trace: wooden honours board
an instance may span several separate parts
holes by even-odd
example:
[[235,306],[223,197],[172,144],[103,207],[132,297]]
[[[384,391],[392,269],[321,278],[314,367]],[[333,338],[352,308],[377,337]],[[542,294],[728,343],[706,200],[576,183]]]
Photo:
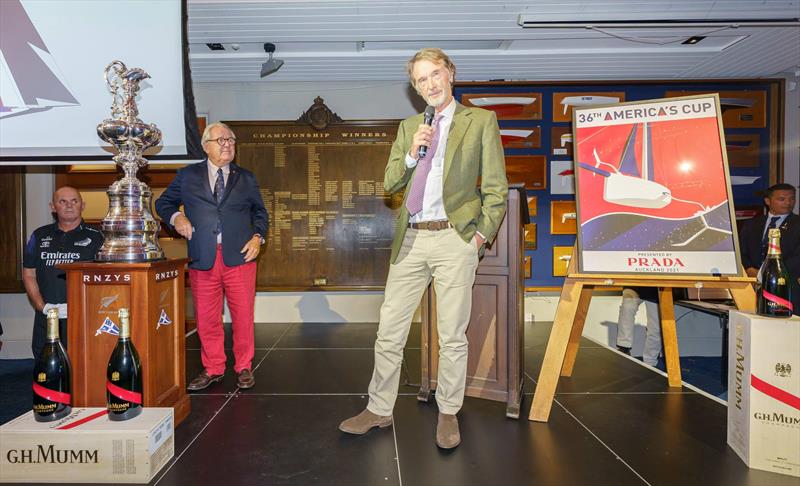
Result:
[[383,288],[388,271],[390,252],[397,210],[402,203],[402,192],[391,197],[383,191],[384,168],[400,121],[360,121],[332,123],[318,130],[306,122],[229,122],[237,137],[237,163],[255,173],[264,203],[270,213],[270,227],[267,243],[258,261],[257,290],[334,290]]

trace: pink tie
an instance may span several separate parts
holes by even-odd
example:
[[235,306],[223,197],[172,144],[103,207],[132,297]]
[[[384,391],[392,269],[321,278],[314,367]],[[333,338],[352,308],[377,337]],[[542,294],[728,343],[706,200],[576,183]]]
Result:
[[410,215],[414,215],[422,210],[425,189],[427,178],[431,168],[433,158],[436,152],[439,143],[440,137],[439,125],[442,117],[439,113],[434,120],[433,125],[434,131],[431,145],[428,149],[426,156],[419,160],[413,178],[410,191],[406,202],[406,206]]

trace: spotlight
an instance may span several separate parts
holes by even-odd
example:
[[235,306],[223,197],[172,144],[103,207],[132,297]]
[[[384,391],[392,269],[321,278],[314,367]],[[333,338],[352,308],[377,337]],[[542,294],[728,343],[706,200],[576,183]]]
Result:
[[265,77],[279,70],[284,63],[284,61],[279,59],[273,59],[273,54],[275,50],[275,45],[271,43],[264,43],[264,49],[267,54],[268,52],[268,60],[262,64],[261,72],[260,77]]
[[691,45],[697,44],[701,41],[707,37],[703,36],[692,36],[683,41],[682,44]]

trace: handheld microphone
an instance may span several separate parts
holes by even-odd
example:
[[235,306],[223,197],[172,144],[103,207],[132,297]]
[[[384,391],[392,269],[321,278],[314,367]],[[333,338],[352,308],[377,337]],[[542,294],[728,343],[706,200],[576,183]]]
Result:
[[[435,109],[432,105],[428,105],[425,110],[423,116],[423,121],[426,125],[430,126],[432,125],[435,113]],[[428,147],[424,145],[419,147],[418,151],[418,155],[419,159],[423,158],[427,155]]]

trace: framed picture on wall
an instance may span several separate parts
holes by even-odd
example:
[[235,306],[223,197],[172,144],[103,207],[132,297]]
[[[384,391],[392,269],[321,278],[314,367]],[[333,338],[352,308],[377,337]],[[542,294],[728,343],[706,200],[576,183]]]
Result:
[[573,160],[552,160],[550,163],[550,194],[575,194],[575,180],[573,164]]
[[537,227],[536,223],[530,223],[524,225],[524,246],[525,250],[537,250]]
[[551,234],[565,235],[568,234],[576,234],[577,228],[576,217],[576,201],[566,200],[568,201],[551,201],[551,221],[550,230]]
[[756,133],[754,134],[726,134],[725,139],[729,165],[731,169],[738,168],[758,168],[760,165],[760,135]]
[[501,127],[500,130],[502,144],[504,148],[539,148],[541,145],[541,127],[521,127],[505,128]]
[[542,94],[538,92],[518,92],[514,93],[476,93],[464,94],[461,99],[462,104],[466,106],[471,106],[483,108],[495,112],[498,120],[538,120],[542,119]]
[[546,189],[546,157],[542,155],[516,155],[505,157],[506,165],[506,173],[509,184],[519,183],[523,183],[528,190]]
[[528,279],[532,277],[532,257],[530,256],[524,256],[523,259],[523,269],[524,279]]
[[551,151],[552,155],[572,156],[573,150],[573,136],[571,127],[562,127],[552,127],[550,132],[551,134]]
[[571,122],[573,118],[573,109],[580,107],[586,107],[598,105],[606,105],[625,101],[625,92],[560,92],[553,93],[553,122]]
[[529,217],[533,218],[533,217],[537,216],[538,211],[537,207],[538,203],[538,197],[535,195],[528,195],[527,198],[528,209]]
[[552,250],[553,256],[552,260],[553,276],[566,276],[568,273],[568,266],[572,256],[573,250],[573,246],[554,246]]

